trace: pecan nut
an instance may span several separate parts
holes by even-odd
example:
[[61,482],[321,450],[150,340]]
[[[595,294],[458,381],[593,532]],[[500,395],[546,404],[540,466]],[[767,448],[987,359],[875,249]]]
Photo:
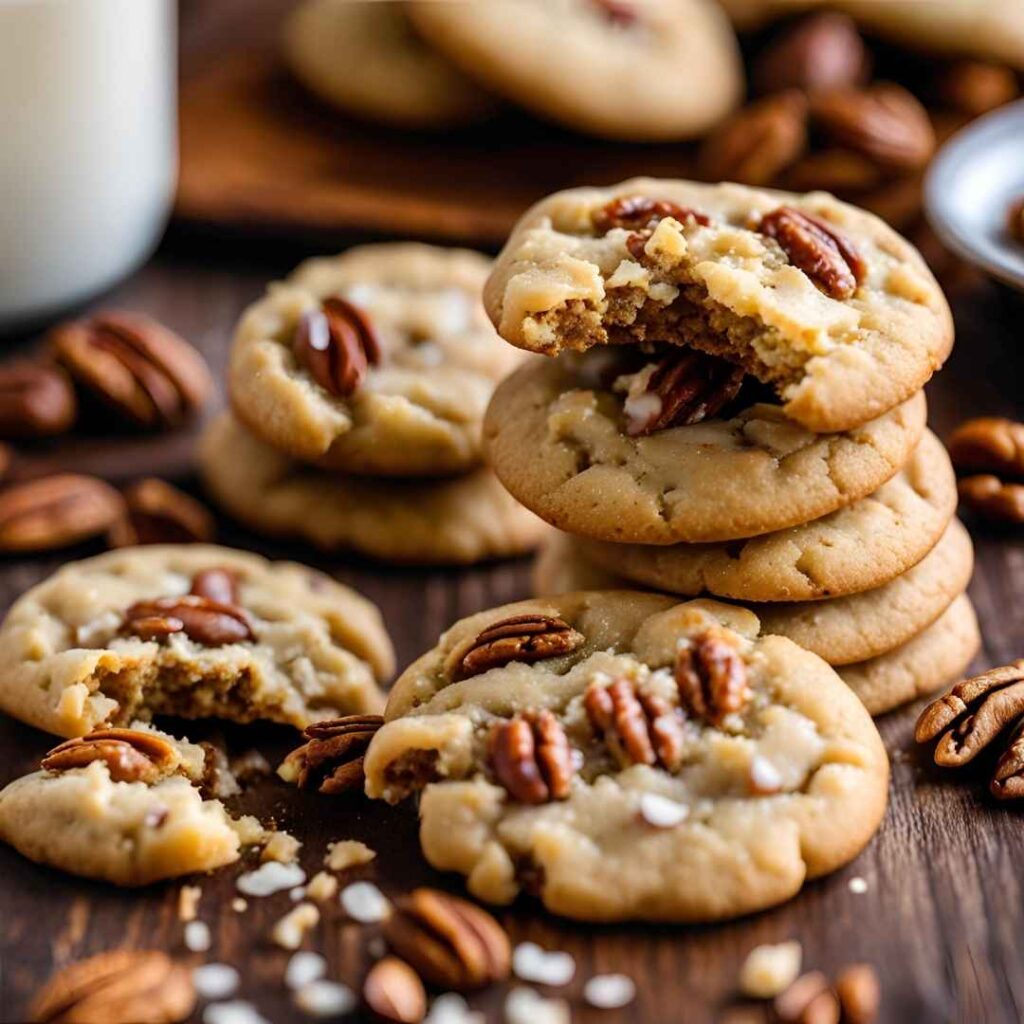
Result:
[[972,118],[980,116],[1015,99],[1019,93],[1016,75],[1006,66],[978,61],[965,60],[952,64],[941,71],[938,78],[936,91],[939,101],[958,112]]
[[616,228],[633,232],[650,231],[664,218],[671,217],[682,223],[691,222],[706,226],[712,222],[701,212],[681,206],[671,201],[635,195],[615,198],[594,211],[591,218],[595,229],[601,236]]
[[684,740],[681,713],[658,695],[637,690],[632,682],[621,678],[608,686],[592,682],[584,693],[584,708],[593,731],[603,737],[618,762],[625,766],[633,764],[660,765],[668,771],[675,771],[681,766]]
[[958,483],[958,491],[961,502],[974,513],[993,522],[1014,525],[1024,523],[1024,484],[1005,482],[994,475],[983,474],[963,478]]
[[996,417],[981,417],[966,421],[955,429],[948,439],[947,446],[951,459],[958,470],[1013,476],[1024,476],[1024,423]]
[[95,761],[106,763],[112,781],[153,783],[165,774],[176,764],[175,750],[167,741],[151,733],[139,730],[112,728],[97,730],[86,736],[68,740],[49,751],[41,760],[40,767],[45,771],[60,772],[83,767]]
[[174,1024],[189,1017],[194,1009],[196,997],[190,969],[174,963],[164,952],[120,949],[103,953],[86,960],[71,964],[57,973],[36,995],[29,1008],[29,1019],[40,1024],[73,1024],[86,1021],[131,1021],[140,1024]]
[[828,90],[814,94],[811,99],[811,116],[813,125],[831,142],[865,155],[885,168],[901,171],[915,170],[925,166],[935,151],[936,136],[927,112],[914,96],[902,87],[891,83],[881,83],[866,89],[846,88]]
[[191,594],[182,596],[139,601],[129,607],[125,614],[123,632],[147,640],[161,640],[174,633],[183,632],[192,640],[206,646],[219,646],[253,640],[254,634],[246,612],[234,605]]
[[511,955],[509,938],[493,916],[474,904],[435,889],[419,888],[396,901],[393,912],[384,925],[384,936],[393,951],[412,966],[424,980],[445,990],[468,991],[505,980],[509,976]]
[[149,429],[164,429],[179,425],[204,405],[212,390],[212,380],[207,366],[201,355],[185,340],[153,319],[139,314],[109,311],[88,319],[60,325],[51,332],[51,343],[58,360],[85,391],[118,416],[137,426]]
[[758,231],[776,240],[791,262],[808,276],[817,287],[832,298],[845,299],[852,296],[867,275],[867,266],[854,245],[832,226],[819,219],[788,206],[783,206],[765,215],[761,220]]
[[123,513],[123,500],[118,492],[100,479],[79,474],[57,474],[9,486],[0,493],[0,551],[8,552],[45,550],[62,547],[84,540],[108,530]]
[[479,633],[475,639],[455,649],[450,659],[450,677],[457,681],[515,662],[530,663],[571,653],[585,643],[585,638],[561,619],[537,613],[528,613],[510,617],[491,624]]
[[739,652],[724,639],[709,631],[696,638],[690,646],[680,649],[675,666],[675,678],[683,707],[689,715],[717,725],[728,715],[742,710],[751,697],[745,663]]
[[210,542],[216,533],[213,516],[200,502],[164,481],[156,478],[147,478],[132,485],[124,491],[124,513],[112,526],[108,534],[108,543],[114,548],[149,544]]
[[774,1017],[782,1024],[838,1024],[841,1015],[838,1001],[829,984],[828,978],[820,971],[811,971],[799,977],[773,1000]]
[[396,957],[389,956],[379,960],[370,970],[363,985],[363,999],[366,1007],[376,1020],[386,1024],[420,1024],[426,1013],[426,995],[421,979],[410,966]]
[[76,406],[74,391],[66,374],[56,367],[26,362],[0,367],[0,437],[8,439],[34,438],[61,434],[68,430],[74,421]]
[[282,766],[283,774],[296,782],[299,788],[313,789],[325,794],[336,794],[362,788],[364,781],[364,755],[373,737],[383,724],[382,715],[352,715],[318,722],[307,727],[303,734],[307,742],[287,755]]
[[709,181],[730,180],[753,186],[770,184],[803,154],[807,147],[807,99],[800,91],[788,90],[755,102],[741,111],[711,134],[702,147],[699,156],[699,166],[702,177]]
[[238,605],[240,600],[239,577],[233,570],[222,567],[215,567],[198,572],[193,579],[190,593],[217,603],[223,604]]
[[381,358],[381,348],[374,328],[369,318],[360,308],[340,297],[335,296],[325,299],[320,308],[308,311],[301,317],[293,338],[293,349],[297,359],[319,385],[332,395],[346,397],[354,393],[361,385],[370,366],[378,365]]
[[876,1019],[881,1002],[881,990],[876,972],[868,963],[847,965],[838,975],[835,980],[835,991],[841,1007],[843,1024],[872,1024]]
[[488,750],[490,763],[496,778],[517,802],[528,804],[539,804],[568,798],[575,769],[571,750],[563,727],[549,710],[530,712],[493,726],[489,736]]

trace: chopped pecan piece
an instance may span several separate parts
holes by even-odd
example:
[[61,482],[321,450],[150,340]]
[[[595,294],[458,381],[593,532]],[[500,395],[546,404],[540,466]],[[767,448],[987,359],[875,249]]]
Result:
[[375,330],[367,315],[355,305],[340,297],[328,297],[319,309],[311,310],[302,316],[296,329],[293,344],[296,357],[318,384],[331,394],[340,397],[346,397],[358,390],[370,366],[378,365],[381,358],[381,349]]
[[218,603],[225,604],[237,605],[240,599],[238,575],[231,569],[220,567],[200,571],[193,579],[190,593]]
[[508,936],[491,914],[474,904],[435,889],[419,888],[396,901],[393,913],[384,924],[384,936],[393,951],[412,965],[423,979],[446,990],[467,991],[505,980],[509,975],[511,954]]
[[571,780],[575,770],[568,741],[563,728],[551,712],[544,710],[539,712],[530,712],[493,726],[489,738],[489,758],[496,778],[517,802],[528,804],[540,804],[569,797]]
[[318,722],[307,727],[303,734],[307,742],[287,755],[283,766],[289,776],[293,775],[299,788],[314,789],[325,794],[336,794],[361,788],[364,781],[364,755],[373,737],[383,724],[382,715],[353,715]]
[[364,982],[363,997],[366,1007],[377,1021],[387,1024],[420,1024],[426,1013],[426,994],[421,980],[409,965],[395,957],[390,956],[378,961],[370,970]]
[[838,230],[819,219],[788,206],[783,206],[765,215],[761,220],[758,231],[776,240],[791,262],[808,276],[821,291],[835,299],[850,298],[866,277],[867,267],[857,250]]
[[1024,423],[997,417],[981,417],[966,421],[954,430],[948,440],[947,445],[951,459],[958,470],[998,474],[1002,476],[1024,476]]
[[167,772],[175,760],[174,748],[159,736],[139,730],[112,728],[95,731],[87,736],[68,740],[49,751],[41,760],[40,767],[45,771],[60,772],[83,767],[95,761],[106,763],[111,779],[120,782],[154,782]]
[[584,695],[584,707],[593,730],[603,737],[620,764],[659,764],[669,771],[676,771],[682,763],[683,740],[682,721],[679,711],[658,695],[649,693],[638,693],[634,684],[625,679],[620,679],[607,686],[600,683],[591,683]]
[[114,548],[147,544],[208,542],[213,539],[215,531],[214,520],[209,511],[195,499],[160,479],[147,477],[124,490],[125,512],[112,526],[108,533],[108,542]]
[[235,605],[213,601],[207,598],[191,594],[178,597],[161,598],[136,602],[126,612],[122,629],[124,633],[150,640],[163,639],[174,633],[183,632],[191,639],[206,646],[221,646],[255,639],[247,614]]
[[626,430],[630,436],[644,436],[669,428],[694,424],[715,416],[737,395],[744,378],[743,369],[717,357],[681,348],[664,355],[651,371],[642,371],[636,378],[638,383],[646,382],[643,390],[636,394],[632,386],[624,404],[627,419]]
[[1014,525],[1024,523],[1024,484],[1005,482],[995,475],[983,474],[962,478],[958,484],[958,491],[961,502],[977,515],[996,523],[1002,523]]
[[33,999],[28,1012],[29,1019],[40,1024],[97,1021],[131,1021],[137,1024],[174,1024],[189,1017],[195,1005],[195,992],[190,969],[174,963],[164,952],[121,949],[103,953],[86,960],[71,964],[59,971]]
[[690,221],[705,226],[711,225],[710,217],[698,211],[681,206],[671,201],[642,196],[624,196],[611,200],[591,215],[596,232],[603,235],[616,228],[620,228],[635,232],[652,231],[663,218],[671,217],[683,223]]
[[740,711],[750,698],[746,666],[739,652],[725,640],[710,631],[698,637],[691,646],[680,649],[675,666],[675,677],[683,707],[691,715],[717,726],[728,714]]
[[585,638],[561,619],[536,613],[508,617],[484,628],[469,645],[458,648],[455,652],[450,674],[453,680],[461,680],[513,662],[534,662],[573,652],[585,642]]

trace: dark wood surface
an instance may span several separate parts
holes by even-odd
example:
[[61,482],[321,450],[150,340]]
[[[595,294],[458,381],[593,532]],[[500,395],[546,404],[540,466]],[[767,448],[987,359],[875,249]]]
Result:
[[[556,920],[526,900],[500,916],[514,936],[572,952],[578,960],[578,978],[565,990],[578,1022],[698,1023],[717,1019],[734,996],[736,974],[746,952],[758,943],[800,939],[807,965],[831,971],[854,959],[872,962],[883,980],[883,1022],[1010,1022],[1024,1019],[1024,961],[1018,943],[1024,912],[1024,822],[1020,810],[991,803],[978,777],[938,773],[912,748],[911,733],[917,706],[888,715],[879,723],[894,765],[890,807],[879,834],[853,865],[810,885],[794,900],[774,910],[716,927],[586,927]],[[178,883],[125,892],[52,872],[0,847],[0,1021],[22,1021],[30,995],[57,965],[120,945],[166,948],[191,964],[214,959],[241,969],[242,993],[272,1022],[298,1021],[281,980],[287,955],[268,941],[269,929],[291,905],[287,894],[251,902],[246,914],[229,909],[239,865],[202,880],[201,918],[211,925],[214,946],[206,956],[185,952],[176,911]],[[101,303],[143,310],[167,322],[202,348],[221,377],[231,328],[240,309],[303,253],[282,244],[231,248],[177,229],[151,263]],[[221,541],[267,554],[304,559],[358,588],[381,606],[403,665],[434,643],[438,633],[460,616],[528,594],[528,562],[520,561],[456,572],[406,571],[264,541],[223,522]],[[978,281],[954,299],[959,341],[952,360],[929,388],[932,427],[942,434],[967,415],[985,412],[1024,416],[1024,351],[1020,343],[1024,303]],[[310,874],[317,869],[329,839],[361,838],[380,852],[378,863],[357,873],[393,893],[424,882],[460,889],[460,880],[435,874],[419,857],[414,808],[387,809],[356,798],[331,800],[300,794],[270,779],[242,797],[238,808],[270,815],[305,841],[302,860]],[[191,488],[193,431],[157,438],[91,436],[21,449],[14,472],[26,476],[72,466],[120,482],[155,473]],[[977,666],[998,664],[1024,653],[1024,537],[974,529],[979,564],[971,588],[986,639]],[[308,946],[325,952],[332,977],[357,986],[369,962],[366,946],[376,929],[343,923],[336,906],[328,910]],[[33,768],[53,739],[7,719],[0,722],[0,785]],[[0,608],[67,560],[101,550],[96,544],[41,557],[0,561]],[[593,972],[626,972],[638,982],[638,1001],[624,1012],[586,1009],[579,996],[582,983]],[[289,730],[180,725],[192,738],[221,734],[234,752],[257,746],[275,762],[295,741]],[[472,1000],[497,1024],[504,989],[499,987]],[[868,881],[865,895],[851,894],[847,882],[857,875]],[[196,24],[216,14],[194,4]],[[9,342],[12,349],[34,345],[30,337]]]

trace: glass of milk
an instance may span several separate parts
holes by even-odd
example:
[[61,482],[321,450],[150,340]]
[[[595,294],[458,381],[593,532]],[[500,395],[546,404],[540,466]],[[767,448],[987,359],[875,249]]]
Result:
[[0,332],[33,325],[108,287],[146,259],[162,233],[171,205],[176,174],[176,0],[0,0]]

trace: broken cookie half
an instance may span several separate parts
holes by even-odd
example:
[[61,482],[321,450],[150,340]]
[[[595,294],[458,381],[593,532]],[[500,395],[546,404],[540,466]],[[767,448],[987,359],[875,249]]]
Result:
[[[550,355],[606,344],[647,346],[659,366],[665,361],[659,346],[682,345],[726,361],[774,387],[788,417],[815,432],[847,431],[895,407],[921,388],[949,354],[953,338],[952,318],[943,293],[915,248],[875,216],[821,193],[797,195],[734,185],[636,179],[606,189],[582,188],[556,193],[532,207],[516,225],[484,290],[487,310],[502,337],[521,348]],[[720,393],[729,373],[709,362],[704,367]]]

